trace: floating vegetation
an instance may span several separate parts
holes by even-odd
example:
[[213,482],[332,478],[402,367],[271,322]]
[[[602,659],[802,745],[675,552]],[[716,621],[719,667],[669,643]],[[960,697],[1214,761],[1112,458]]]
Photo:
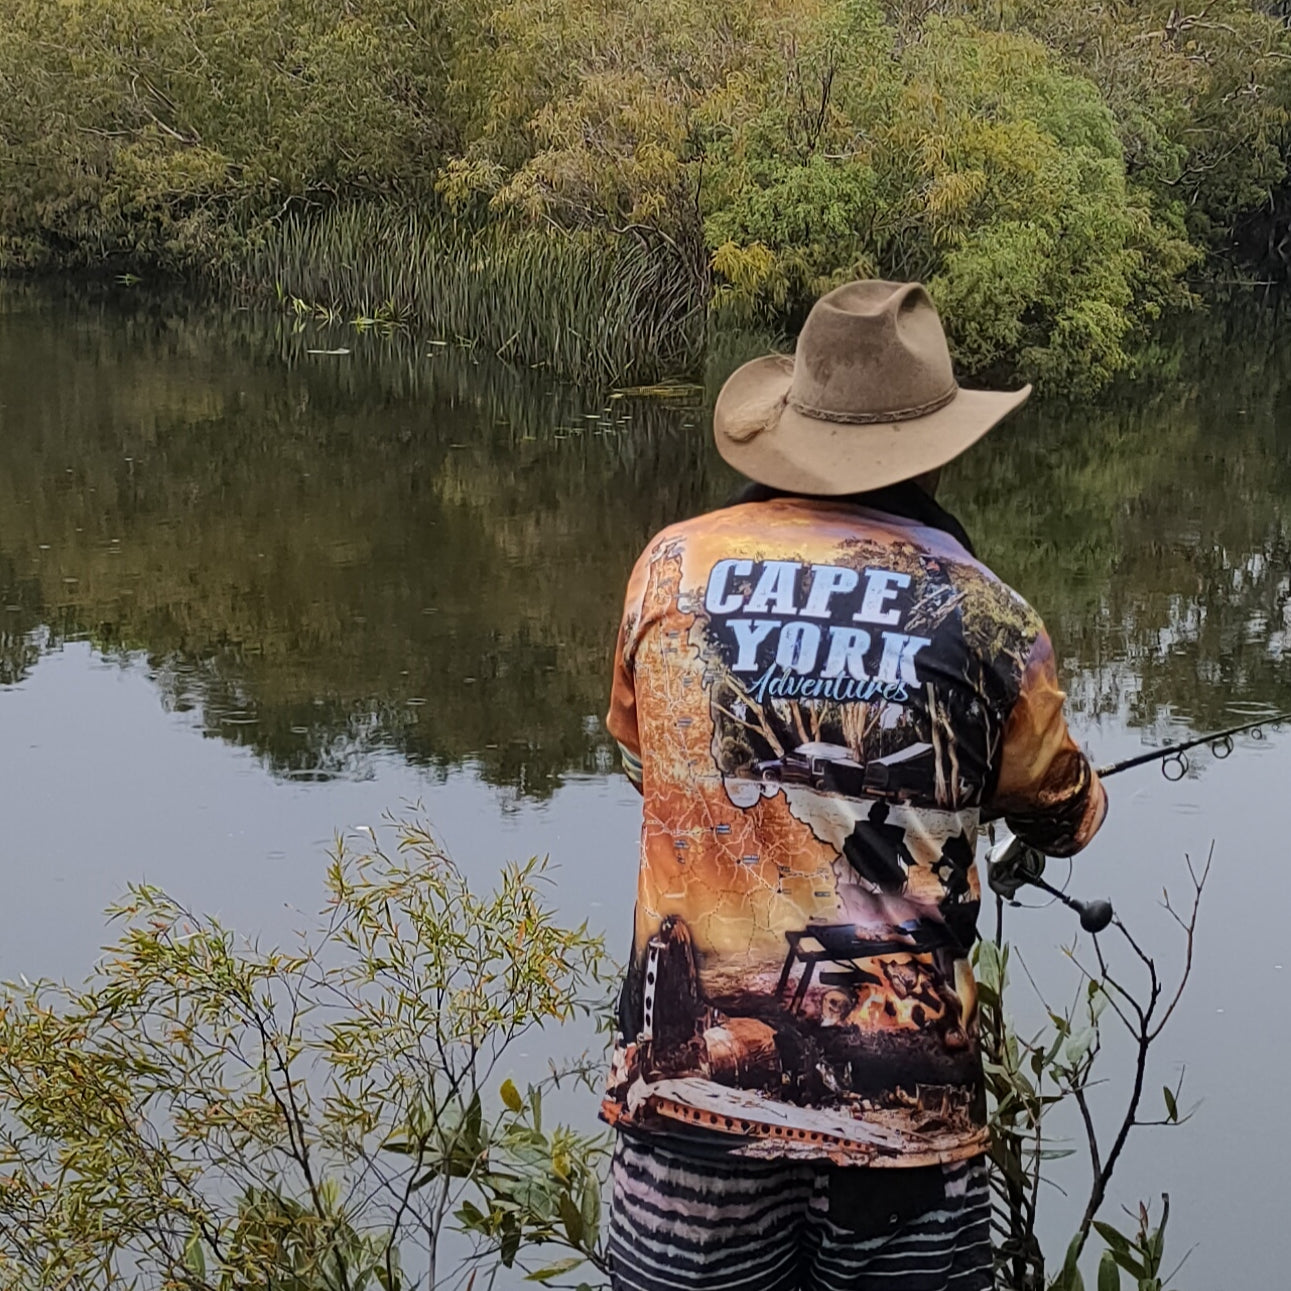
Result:
[[700,384],[680,382],[663,382],[651,385],[622,387],[612,392],[610,399],[615,400],[630,398],[650,398],[664,400],[676,400],[695,401],[703,398],[705,388]]

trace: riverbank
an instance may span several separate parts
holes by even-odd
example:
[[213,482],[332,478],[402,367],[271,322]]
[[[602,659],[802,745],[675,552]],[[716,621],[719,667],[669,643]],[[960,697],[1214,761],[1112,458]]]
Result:
[[1128,6],[951,0],[935,5],[865,0],[745,0],[713,17],[670,0],[376,0],[327,16],[305,0],[208,5],[204,0],[84,0],[74,7],[15,0],[0,18],[0,267],[180,276],[351,317],[429,320],[520,363],[544,364],[564,376],[635,381],[693,369],[712,326],[793,328],[818,293],[854,275],[925,280],[946,317],[958,368],[968,379],[1030,379],[1053,392],[1084,393],[1133,370],[1157,320],[1192,303],[1191,281],[1238,245],[1278,245],[1267,213],[1284,210],[1291,117],[1291,40],[1283,21],[1254,0],[1217,0],[1192,17],[1159,0]]

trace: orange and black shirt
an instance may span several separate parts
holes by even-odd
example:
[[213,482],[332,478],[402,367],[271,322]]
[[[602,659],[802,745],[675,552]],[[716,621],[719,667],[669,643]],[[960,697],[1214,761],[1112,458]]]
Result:
[[999,817],[1048,855],[1070,855],[1090,841],[1106,811],[1102,786],[1067,730],[1051,644],[1036,613],[943,529],[846,502],[780,497],[725,508],[666,529],[649,544],[632,573],[617,645],[608,726],[644,799],[633,946],[604,1114],[614,1124],[673,1133],[718,1131],[741,1153],[766,1156],[826,1156],[840,1162],[903,1165],[954,1161],[985,1150],[986,1132],[975,988],[969,961],[981,901],[975,854],[981,821]]

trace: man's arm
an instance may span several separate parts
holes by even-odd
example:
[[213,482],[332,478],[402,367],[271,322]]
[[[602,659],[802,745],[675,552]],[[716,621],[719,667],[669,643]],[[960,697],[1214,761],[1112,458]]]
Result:
[[616,640],[609,711],[606,720],[606,726],[618,745],[625,775],[639,792],[643,792],[643,774],[640,737],[638,727],[634,678],[632,665],[640,622],[646,578],[645,571],[646,559],[644,555],[638,562],[629,581],[625,606]]
[[1020,691],[1006,725],[995,792],[984,813],[991,818],[1004,817],[1010,829],[1025,842],[1050,856],[1070,856],[1086,846],[1101,826],[1107,810],[1106,792],[1089,762],[1070,735],[1063,711],[1065,696],[1059,686],[1051,641],[1042,629],[1035,640],[1023,676]]
[[629,780],[639,792],[643,792],[643,774],[632,673],[622,661],[623,634],[621,630],[615,660],[610,706],[606,721],[607,728],[618,744],[624,772]]

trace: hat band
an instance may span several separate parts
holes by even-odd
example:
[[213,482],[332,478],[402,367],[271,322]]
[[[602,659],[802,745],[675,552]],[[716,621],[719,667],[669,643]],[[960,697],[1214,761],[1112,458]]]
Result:
[[960,391],[958,385],[952,381],[950,389],[942,396],[921,405],[906,409],[873,413],[861,412],[847,412],[815,408],[789,395],[787,404],[796,412],[812,419],[841,424],[866,425],[896,422],[916,419],[930,414],[948,405]]

